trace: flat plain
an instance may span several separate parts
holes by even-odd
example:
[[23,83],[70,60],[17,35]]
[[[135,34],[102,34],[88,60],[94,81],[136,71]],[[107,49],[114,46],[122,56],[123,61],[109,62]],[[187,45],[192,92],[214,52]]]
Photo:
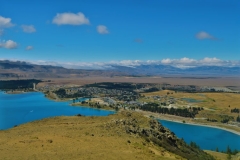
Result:
[[[37,85],[42,86],[50,84],[70,84],[81,85],[94,83],[103,82],[119,82],[140,83],[159,83],[157,84],[165,83],[173,85],[186,85],[207,86],[211,86],[222,87],[229,86],[234,89],[239,89],[240,91],[240,77],[180,77],[182,76],[176,77],[122,77],[124,76],[116,77],[88,77],[78,78],[69,76],[69,78],[50,78],[51,82],[42,82]],[[42,79],[45,81],[50,80],[47,78]]]

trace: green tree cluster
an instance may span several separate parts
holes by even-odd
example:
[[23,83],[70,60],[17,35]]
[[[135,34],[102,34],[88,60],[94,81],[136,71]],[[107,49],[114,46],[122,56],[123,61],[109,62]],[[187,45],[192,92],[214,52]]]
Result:
[[198,108],[194,107],[190,108],[185,108],[183,109],[179,108],[175,108],[171,107],[171,108],[162,107],[155,103],[150,103],[146,104],[142,106],[140,106],[140,108],[141,110],[153,112],[165,114],[169,114],[179,116],[185,117],[189,117],[194,118],[197,113],[198,115]]

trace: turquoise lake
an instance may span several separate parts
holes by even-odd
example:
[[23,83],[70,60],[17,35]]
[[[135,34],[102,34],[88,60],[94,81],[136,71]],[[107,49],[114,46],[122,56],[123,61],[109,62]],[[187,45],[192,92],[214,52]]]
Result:
[[11,128],[16,125],[18,125],[32,121],[41,119],[49,117],[60,116],[64,115],[65,116],[72,116],[78,114],[89,116],[106,116],[110,114],[114,114],[114,111],[101,110],[85,107],[76,107],[70,106],[70,102],[57,102],[47,99],[43,93],[39,92],[34,92],[19,94],[5,94],[4,92],[0,92],[0,130]]
[[235,134],[224,130],[210,127],[201,126],[186,124],[163,120],[159,120],[162,125],[168,128],[173,132],[175,133],[177,137],[182,138],[189,144],[192,141],[196,143],[200,146],[201,149],[211,150],[215,151],[218,146],[219,151],[226,151],[228,144],[231,149],[232,150],[236,150],[234,149],[240,150],[240,135]]
[[[74,107],[70,106],[70,102],[56,102],[45,98],[44,94],[40,92],[35,92],[19,94],[5,94],[4,92],[0,92],[0,129],[2,130],[11,128],[15,125],[18,125],[32,121],[50,117],[59,116],[72,116],[78,114],[89,116],[106,116],[110,114],[114,114],[116,112],[112,111],[102,110],[85,107]],[[225,151],[228,145],[229,145],[232,150],[236,149],[240,151],[240,136],[236,134],[219,129],[208,127],[204,127],[195,125],[191,125],[162,120],[158,120],[162,123],[162,125],[168,128],[176,134],[179,138],[183,138],[188,144],[192,141],[197,143],[201,149],[215,150],[218,146],[219,151]]]

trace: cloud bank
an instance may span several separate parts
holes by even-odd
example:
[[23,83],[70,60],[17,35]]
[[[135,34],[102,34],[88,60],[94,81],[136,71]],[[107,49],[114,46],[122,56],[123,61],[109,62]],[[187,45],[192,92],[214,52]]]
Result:
[[205,58],[198,60],[188,58],[184,57],[185,58],[177,59],[165,59],[161,60],[161,64],[169,65],[174,66],[180,68],[188,68],[202,66],[219,66],[232,67],[236,65],[240,66],[240,62],[238,61],[231,61],[221,60],[217,58],[214,57],[214,58],[205,57]]
[[79,12],[77,14],[73,13],[59,13],[53,18],[52,23],[59,25],[79,25],[90,24],[89,18],[88,20],[83,13]]
[[22,60],[24,61],[35,64],[42,65],[46,65],[61,66],[66,68],[79,69],[113,69],[115,65],[116,66],[120,66],[131,67],[133,68],[142,65],[168,65],[179,68],[183,69],[187,68],[191,68],[203,66],[212,66],[233,67],[240,67],[240,61],[222,60],[214,57],[214,58],[205,57],[205,58],[199,60],[187,58],[188,57],[183,57],[185,58],[177,59],[168,59],[170,58],[159,60],[149,60],[145,61],[137,60],[124,60],[120,61],[100,62],[62,62],[46,61],[42,60],[36,61],[30,61]]

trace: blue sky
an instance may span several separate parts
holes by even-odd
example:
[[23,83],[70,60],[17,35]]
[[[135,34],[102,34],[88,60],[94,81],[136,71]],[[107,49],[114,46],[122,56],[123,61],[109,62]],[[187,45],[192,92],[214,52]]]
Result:
[[7,1],[2,1],[0,7],[0,59],[21,60],[32,62],[72,64],[101,63],[124,62],[149,61],[147,60],[166,62],[199,62],[203,61],[206,63],[213,62],[240,61],[240,1],[236,0],[150,0],[152,1],[142,0],[135,1],[127,0],[52,0],[48,2],[37,0],[9,0]]

